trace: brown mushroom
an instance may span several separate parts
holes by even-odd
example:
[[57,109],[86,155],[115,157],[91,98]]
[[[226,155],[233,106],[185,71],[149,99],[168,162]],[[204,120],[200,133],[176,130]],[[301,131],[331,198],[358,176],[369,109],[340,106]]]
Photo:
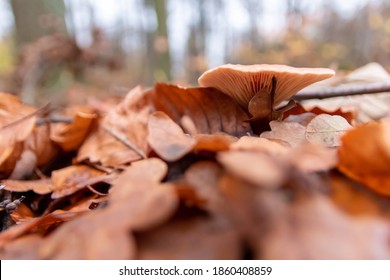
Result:
[[271,119],[276,119],[275,107],[283,101],[288,99],[302,89],[313,83],[332,77],[334,74],[334,70],[323,68],[299,68],[283,65],[269,65],[265,64],[253,65],[237,65],[227,64],[207,71],[200,77],[198,81],[201,86],[218,88],[217,89],[230,96],[252,115],[252,119],[258,119],[268,117]]

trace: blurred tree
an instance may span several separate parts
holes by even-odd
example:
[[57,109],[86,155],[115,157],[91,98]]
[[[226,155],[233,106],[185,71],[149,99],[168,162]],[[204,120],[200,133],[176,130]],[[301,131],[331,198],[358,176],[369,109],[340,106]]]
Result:
[[65,6],[63,0],[11,0],[11,5],[14,16],[15,24],[15,35],[17,46],[21,46],[51,32],[66,31],[65,20]]
[[170,56],[168,35],[167,12],[167,0],[145,0],[145,4],[153,9],[154,9],[156,17],[156,27],[154,31],[147,32],[148,56],[147,58],[149,66],[152,70],[154,81],[167,81],[171,80],[171,60]]

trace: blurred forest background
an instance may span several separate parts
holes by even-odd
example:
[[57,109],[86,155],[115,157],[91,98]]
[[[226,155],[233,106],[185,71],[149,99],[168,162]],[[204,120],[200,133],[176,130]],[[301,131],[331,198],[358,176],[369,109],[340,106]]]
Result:
[[347,1],[327,0],[240,0],[117,0],[113,1],[93,0],[0,0],[0,90],[19,94],[27,102],[38,103],[44,99],[68,98],[78,98],[82,95],[119,91],[140,84],[151,85],[157,81],[173,81],[177,83],[195,85],[200,74],[212,67],[226,63],[254,64],[261,63],[288,64],[294,66],[328,67],[345,70],[352,69],[375,60],[386,67],[390,66],[390,0],[351,0]]

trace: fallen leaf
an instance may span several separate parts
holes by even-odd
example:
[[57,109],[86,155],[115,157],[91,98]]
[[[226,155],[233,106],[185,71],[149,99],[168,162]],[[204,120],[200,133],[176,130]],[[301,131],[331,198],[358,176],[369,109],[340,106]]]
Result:
[[38,259],[44,259],[93,260],[126,259],[131,259],[135,257],[136,250],[134,241],[131,235],[119,224],[115,226],[111,220],[106,220],[109,216],[103,211],[97,211],[97,210],[75,220],[66,223],[53,233],[47,237],[38,249]]
[[326,198],[319,196],[315,196],[304,201],[300,201],[287,208],[273,217],[270,225],[269,232],[263,236],[259,250],[262,258],[267,259],[382,259],[386,259],[390,258],[390,249],[388,241],[390,237],[390,225],[383,220],[375,218],[353,218],[343,213],[338,209]]
[[155,229],[137,234],[136,238],[139,249],[138,258],[144,260],[205,260],[218,259],[223,260],[240,259],[242,255],[241,243],[237,231],[230,225],[223,221],[207,217],[197,216],[183,219],[176,219]]
[[225,206],[225,201],[219,189],[219,180],[224,172],[217,164],[211,161],[200,161],[190,166],[186,171],[184,175],[184,179],[187,185],[194,191],[195,197],[196,198],[191,201],[200,208],[209,211],[210,213],[219,215],[226,211]]
[[267,154],[257,152],[241,151],[229,151],[225,152],[220,152],[217,157],[217,160],[231,173],[257,186],[273,189],[281,186],[286,178],[286,171],[283,165]]
[[51,124],[50,137],[52,141],[60,146],[66,152],[70,151],[75,150],[80,146],[88,134],[94,121],[97,117],[97,114],[92,110],[88,108],[70,107],[66,111],[63,115],[72,117],[73,121],[70,123],[57,123]]
[[338,161],[338,151],[335,149],[328,148],[322,145],[316,145],[308,143],[303,145],[293,148],[287,153],[285,153],[283,159],[291,164],[302,172],[306,173],[315,172],[325,172],[337,167]]
[[387,216],[390,212],[389,199],[369,190],[362,185],[339,173],[332,172],[330,177],[331,185],[331,198],[334,203],[344,211],[350,215],[374,217],[375,216]]
[[146,157],[150,149],[146,140],[147,136],[147,124],[149,115],[155,111],[150,95],[150,91],[138,86],[131,90],[126,96],[126,98],[111,111],[100,121],[98,128],[91,132],[78,151],[77,159],[78,163],[87,160],[94,163],[99,163],[104,166],[113,167],[120,165],[129,163]]
[[159,156],[165,160],[170,161],[175,161],[181,158],[185,155],[191,151],[196,144],[196,140],[192,137],[184,133],[180,126],[173,122],[168,115],[158,110],[149,117],[148,128],[148,135],[147,140],[151,147]]
[[194,148],[193,147],[194,150],[205,151],[210,151],[215,152],[227,150],[229,149],[231,144],[237,141],[237,138],[234,137],[226,134],[196,134],[192,136],[196,139],[196,144]]
[[289,148],[274,141],[268,140],[267,138],[263,138],[251,136],[243,136],[236,142],[231,145],[231,149],[234,150],[253,151],[262,152],[278,156],[283,154],[287,152]]
[[90,180],[95,177],[99,177],[105,173],[85,165],[74,165],[61,169],[53,171],[52,174],[51,179],[54,186],[54,189],[51,197],[54,199],[63,197],[72,194],[88,185]]
[[339,116],[334,116],[323,114],[321,114],[312,119],[308,124],[306,128],[305,137],[310,143],[323,145],[329,147],[336,147],[340,146],[340,137],[348,130],[352,127],[345,119]]
[[271,121],[270,124],[271,131],[268,131],[261,133],[260,137],[272,140],[280,141],[292,147],[295,147],[307,142],[305,136],[306,128],[302,125],[298,123],[293,122],[289,122]]
[[78,162],[88,161],[96,164],[100,164],[106,167],[115,167],[135,161],[140,159],[142,157],[135,152],[125,144],[106,131],[103,127],[99,126],[97,129],[91,132],[78,151],[77,158]]
[[43,167],[52,162],[55,157],[59,155],[60,149],[55,143],[51,141],[50,137],[50,124],[46,123],[34,127],[33,131],[26,140],[24,144],[24,150],[31,150],[35,154],[37,162],[36,163],[37,167]]
[[51,179],[40,179],[38,180],[2,180],[1,182],[5,187],[4,189],[9,191],[16,192],[26,192],[31,190],[38,194],[47,194],[53,191],[54,190],[54,186]]
[[37,254],[38,250],[42,243],[43,238],[37,234],[33,234],[25,236],[19,238],[13,242],[9,243],[0,250],[0,258],[3,260],[30,260],[39,258]]
[[369,188],[383,195],[390,195],[390,176],[389,172],[390,160],[390,147],[389,143],[390,127],[390,122],[387,118],[379,122],[371,122],[352,129],[341,138],[342,144],[339,150],[339,163],[338,167],[341,172],[353,179],[365,185]]
[[251,132],[250,124],[247,121],[248,117],[244,110],[228,96],[213,88],[205,88],[201,87],[187,88],[172,85],[157,83],[152,94],[156,110],[165,112],[173,121],[179,124],[183,116],[188,116],[193,122],[198,133],[203,134],[214,134],[220,132],[224,132],[231,135],[239,137]]
[[[66,223],[48,237],[39,250],[39,258],[44,259],[131,259],[136,257],[136,244],[130,231],[139,231],[148,230],[159,225],[168,219],[175,212],[178,205],[178,199],[173,188],[158,183],[168,170],[166,164],[157,158],[152,158],[133,163],[113,183],[107,207],[95,211],[76,220]],[[63,243],[64,238],[68,241]]]
[[333,110],[328,110],[328,109],[316,106],[312,106],[311,108],[306,109],[307,105],[306,107],[299,103],[297,103],[296,106],[289,110],[285,112],[284,113],[284,120],[288,119],[291,120],[295,118],[300,115],[304,115],[308,116],[309,114],[312,115],[328,114],[333,116],[336,115],[340,116],[347,120],[349,124],[352,124],[355,118],[355,112],[351,111],[346,111],[341,108]]
[[39,233],[43,235],[51,225],[60,223],[72,220],[80,216],[85,213],[79,212],[66,212],[58,210],[54,212],[40,217],[31,219],[28,221],[12,227],[1,233],[0,234],[0,248],[2,248],[7,244],[8,244],[13,240],[19,237],[27,234],[32,232]]

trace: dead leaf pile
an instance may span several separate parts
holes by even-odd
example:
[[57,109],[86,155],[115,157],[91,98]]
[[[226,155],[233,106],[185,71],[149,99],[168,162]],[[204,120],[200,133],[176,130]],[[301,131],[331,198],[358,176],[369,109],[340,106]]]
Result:
[[[0,255],[2,259],[390,259],[390,121],[385,119],[353,127],[354,115],[340,110],[333,111],[296,109],[288,111],[283,120],[272,120],[262,134],[254,134],[248,113],[227,95],[213,88],[185,88],[160,83],[149,89],[138,86],[130,91],[117,105],[101,110],[94,109],[97,103],[52,112],[23,104],[16,97],[3,93],[0,97],[0,174],[4,188],[0,190],[2,205],[1,212]],[[5,206],[23,196],[15,209]]]

